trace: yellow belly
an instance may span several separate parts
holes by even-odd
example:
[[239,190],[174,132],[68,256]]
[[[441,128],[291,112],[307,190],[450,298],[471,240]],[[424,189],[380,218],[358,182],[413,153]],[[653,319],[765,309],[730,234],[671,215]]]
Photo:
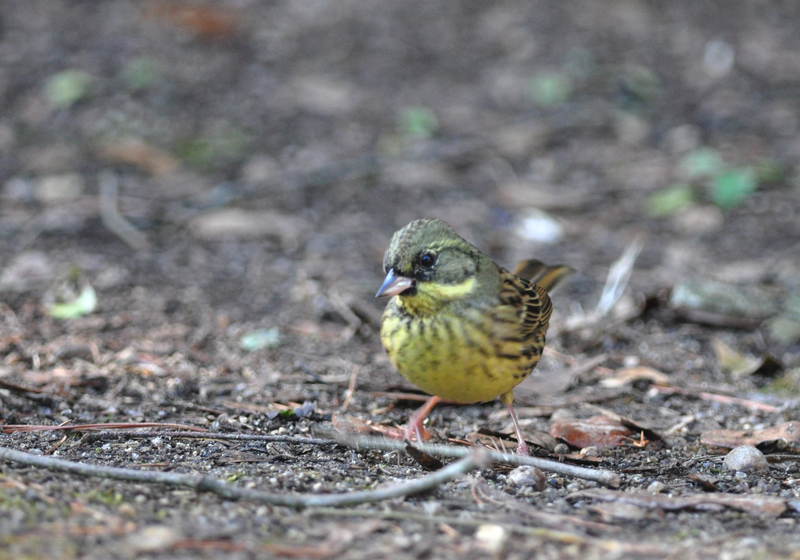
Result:
[[381,338],[391,360],[400,373],[413,384],[429,394],[461,403],[469,403],[489,401],[510,390],[523,381],[538,361],[538,356],[523,355],[523,343],[515,339],[514,324],[492,321],[484,311],[463,312],[458,318],[439,315],[411,318],[390,304],[385,311],[381,328]]

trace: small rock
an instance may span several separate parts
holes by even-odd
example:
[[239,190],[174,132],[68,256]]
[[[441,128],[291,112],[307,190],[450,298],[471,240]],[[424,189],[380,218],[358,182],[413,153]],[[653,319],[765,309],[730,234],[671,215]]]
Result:
[[166,549],[176,542],[180,537],[174,530],[166,526],[150,526],[144,528],[136,533],[130,535],[128,539],[128,543],[131,548],[138,552],[155,552]]
[[554,447],[553,452],[560,455],[564,455],[569,454],[570,450],[568,445],[564,443],[559,443]]
[[504,527],[494,524],[485,524],[479,526],[476,531],[475,536],[477,542],[477,546],[492,554],[497,554],[501,553],[505,545],[508,535]]
[[733,471],[747,473],[764,473],[769,471],[769,466],[765,457],[761,451],[754,447],[750,446],[739,446],[730,451],[723,461],[723,466],[727,469]]
[[659,481],[654,481],[647,487],[646,491],[653,494],[657,494],[662,492],[666,489],[666,485]]
[[787,506],[794,511],[800,513],[800,500],[791,500],[787,502]]
[[596,457],[599,455],[598,448],[595,446],[589,446],[584,448],[580,450],[580,455],[584,457]]
[[77,173],[65,173],[63,174],[51,175],[43,177],[37,182],[34,188],[36,197],[41,203],[50,204],[74,200],[80,196],[84,189],[84,181],[81,175]]
[[545,476],[541,470],[532,466],[521,466],[514,469],[507,475],[506,484],[517,488],[530,487],[540,491],[544,489],[546,480]]

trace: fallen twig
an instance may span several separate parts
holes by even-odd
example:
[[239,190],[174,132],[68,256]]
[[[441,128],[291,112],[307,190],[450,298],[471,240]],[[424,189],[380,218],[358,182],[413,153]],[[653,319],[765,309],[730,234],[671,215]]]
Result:
[[375,502],[425,492],[468,472],[485,467],[489,464],[489,454],[483,449],[472,450],[468,455],[438,471],[422,477],[394,485],[373,490],[355,491],[343,494],[305,495],[279,494],[234,486],[210,476],[195,474],[172,473],[103,466],[69,461],[43,456],[38,456],[0,446],[0,460],[4,460],[54,471],[141,483],[156,483],[189,488],[199,492],[210,492],[227,499],[248,501],[299,508],[314,507],[336,507]]
[[163,428],[178,429],[196,432],[208,432],[207,429],[188,425],[174,423],[134,422],[123,422],[121,423],[101,423],[69,425],[25,425],[8,424],[0,426],[0,433],[28,432],[70,430],[75,431],[121,430],[129,429],[152,428]]
[[[526,465],[533,466],[545,471],[588,480],[592,480],[611,487],[619,487],[620,479],[618,475],[610,471],[590,469],[549,460],[509,453],[490,452],[489,456],[492,462],[504,463],[516,466]],[[366,449],[386,451],[400,451],[405,449],[406,443],[401,440],[368,436],[355,436],[334,432],[330,430],[322,430],[328,435],[340,443],[359,449]],[[427,454],[441,457],[454,458],[464,457],[470,453],[473,448],[417,442],[412,443],[420,451]]]

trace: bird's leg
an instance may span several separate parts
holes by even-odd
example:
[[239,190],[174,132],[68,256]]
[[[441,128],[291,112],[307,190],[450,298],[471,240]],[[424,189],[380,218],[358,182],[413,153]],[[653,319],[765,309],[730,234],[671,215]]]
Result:
[[525,440],[515,411],[513,407],[513,389],[499,396],[501,401],[505,404],[509,412],[513,422],[518,440],[517,453],[520,455],[530,455],[528,446]]
[[440,397],[432,396],[417,410],[412,414],[405,429],[405,439],[411,440],[412,436],[416,436],[417,441],[423,441],[422,434],[426,434],[426,431],[422,425],[424,421],[436,405],[440,400]]

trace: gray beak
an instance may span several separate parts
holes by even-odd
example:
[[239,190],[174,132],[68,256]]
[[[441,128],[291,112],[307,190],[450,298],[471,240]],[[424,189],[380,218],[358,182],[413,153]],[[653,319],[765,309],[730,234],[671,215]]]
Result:
[[396,275],[392,268],[387,274],[383,283],[377,293],[375,297],[393,296],[400,294],[415,285],[415,281],[410,278]]

